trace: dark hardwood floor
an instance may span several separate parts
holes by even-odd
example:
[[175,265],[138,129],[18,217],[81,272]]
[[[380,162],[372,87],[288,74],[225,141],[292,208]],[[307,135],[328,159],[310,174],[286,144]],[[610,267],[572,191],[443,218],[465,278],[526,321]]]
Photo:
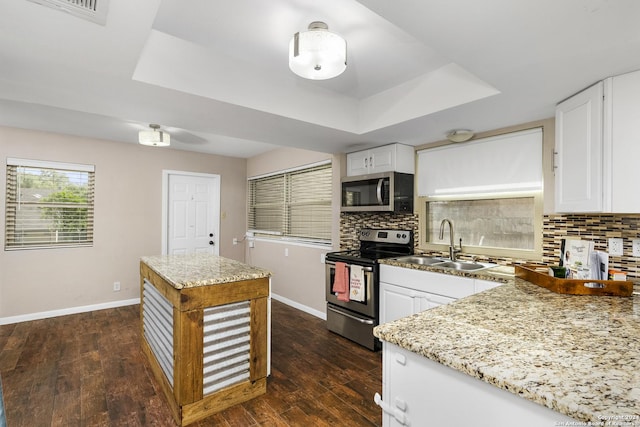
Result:
[[[2,381],[8,426],[175,426],[165,401],[140,349],[139,306],[135,305],[49,319],[0,326],[0,373]],[[373,393],[381,391],[381,352],[374,353],[326,330],[324,321],[273,300],[272,309],[272,371],[268,381],[267,394],[245,403],[235,406],[191,425],[197,426],[381,426],[381,411],[373,402]]]

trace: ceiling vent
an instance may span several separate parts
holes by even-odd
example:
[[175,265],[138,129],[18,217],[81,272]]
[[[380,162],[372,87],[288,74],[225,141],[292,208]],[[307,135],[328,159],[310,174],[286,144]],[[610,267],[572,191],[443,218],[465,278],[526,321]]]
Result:
[[28,0],[36,3],[56,9],[98,24],[105,25],[109,0]]

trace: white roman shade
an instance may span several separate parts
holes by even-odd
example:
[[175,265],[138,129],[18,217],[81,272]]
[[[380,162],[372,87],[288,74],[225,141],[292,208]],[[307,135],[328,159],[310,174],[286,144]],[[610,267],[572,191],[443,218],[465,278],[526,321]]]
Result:
[[419,196],[436,197],[493,193],[536,191],[542,190],[543,177],[542,160],[542,128],[533,129],[480,139],[464,143],[454,144],[418,151],[417,191]]

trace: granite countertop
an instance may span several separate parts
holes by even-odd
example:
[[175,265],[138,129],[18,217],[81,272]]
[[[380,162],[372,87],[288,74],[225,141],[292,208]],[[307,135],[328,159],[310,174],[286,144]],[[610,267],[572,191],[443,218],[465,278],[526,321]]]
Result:
[[146,265],[177,289],[181,289],[221,284],[245,280],[250,280],[271,277],[271,271],[256,267],[234,260],[210,254],[194,254],[192,255],[179,255],[147,256],[140,258]]
[[628,423],[608,425],[640,425],[640,297],[575,296],[558,294],[517,278],[509,283],[454,302],[376,327],[373,333],[379,338],[458,370],[574,418],[586,422],[603,423],[615,417]]
[[447,274],[462,277],[477,278],[477,279],[493,281],[503,283],[509,283],[513,281],[515,272],[514,271],[514,267],[508,266],[496,265],[496,267],[473,271],[474,270],[468,271],[438,268],[437,266],[431,265],[427,265],[405,262],[392,258],[384,258],[379,260],[379,263],[387,265],[425,271],[429,271],[443,274]]

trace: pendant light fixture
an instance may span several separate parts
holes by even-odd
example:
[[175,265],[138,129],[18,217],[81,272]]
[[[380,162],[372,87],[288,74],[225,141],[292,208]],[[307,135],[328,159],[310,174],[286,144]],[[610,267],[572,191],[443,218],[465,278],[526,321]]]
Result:
[[296,74],[306,79],[319,80],[329,79],[339,75],[346,70],[346,41],[336,34],[329,32],[327,24],[319,21],[315,21],[308,25],[308,31],[295,33],[289,44],[289,67]]
[[139,143],[143,145],[165,147],[170,145],[170,134],[164,131],[160,131],[160,125],[156,124],[151,124],[148,126],[152,129],[150,130],[139,131]]

